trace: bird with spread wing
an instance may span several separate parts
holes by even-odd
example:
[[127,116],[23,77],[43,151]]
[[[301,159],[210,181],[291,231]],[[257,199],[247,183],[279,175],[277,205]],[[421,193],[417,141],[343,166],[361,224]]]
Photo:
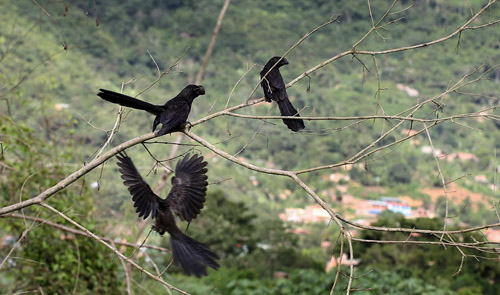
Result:
[[215,260],[219,257],[214,253],[207,246],[187,236],[177,227],[172,210],[178,215],[181,220],[189,222],[197,217],[203,207],[207,186],[207,162],[203,160],[203,156],[193,155],[187,155],[176,164],[175,175],[171,179],[172,187],[167,197],[163,199],[156,195],[140,174],[129,157],[122,153],[117,156],[119,169],[121,176],[131,195],[137,214],[145,219],[149,216],[156,221],[153,229],[162,235],[167,231],[170,235],[174,262],[182,267],[187,275],[193,275],[200,277],[207,274],[205,264],[215,269],[220,267]]

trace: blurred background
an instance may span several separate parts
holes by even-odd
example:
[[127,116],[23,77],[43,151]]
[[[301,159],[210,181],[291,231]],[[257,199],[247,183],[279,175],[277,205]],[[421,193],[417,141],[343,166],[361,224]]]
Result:
[[[192,1],[118,0],[96,1],[0,1],[0,200],[2,207],[35,196],[94,158],[115,124],[118,107],[96,97],[99,87],[116,91],[135,96],[158,78],[158,69],[170,69],[162,79],[138,98],[160,105],[177,94],[185,85],[195,83],[224,0]],[[220,256],[221,269],[201,279],[185,276],[174,264],[164,275],[166,281],[192,294],[325,294],[330,292],[338,264],[355,264],[355,294],[498,294],[500,275],[498,256],[462,248],[463,252],[485,259],[463,258],[458,248],[435,245],[413,245],[354,243],[354,260],[339,259],[339,228],[316,202],[291,179],[243,169],[185,138],[176,154],[191,151],[202,153],[209,163],[209,188],[204,211],[189,227],[189,235],[204,243]],[[302,179],[340,215],[359,224],[428,229],[457,228],[499,223],[498,185],[500,124],[497,117],[476,117],[445,122],[429,129],[433,147],[424,133],[378,152],[355,164],[301,175]],[[426,105],[413,116],[430,119],[477,112],[499,104],[500,74],[500,30],[494,25],[462,32],[460,36],[427,48],[382,55],[348,55],[314,72],[288,89],[288,95],[303,116],[330,116],[395,115],[442,92],[479,66],[472,78],[484,78],[439,100],[440,105]],[[260,86],[253,95],[252,91],[260,81],[259,72],[270,57],[281,55],[307,33],[337,14],[340,19],[310,36],[286,57],[290,64],[280,69],[286,83],[319,63],[349,49],[372,28],[371,14],[376,21],[382,17],[393,1],[368,1],[344,1],[240,1],[231,1],[201,82],[207,93],[194,101],[190,117],[191,122],[223,109],[234,87],[229,107],[263,95]],[[0,294],[125,294],[125,271],[130,272],[133,294],[165,294],[165,288],[133,268],[123,268],[117,256],[93,240],[39,224],[20,239],[28,221],[12,216],[0,218],[0,257],[6,257],[18,240],[20,244],[0,268]],[[230,154],[260,166],[291,171],[346,161],[400,121],[389,120],[343,121],[305,121],[306,131],[293,133],[279,120],[253,120],[222,116],[193,127],[192,131]],[[123,185],[113,158],[50,199],[49,203],[97,234],[119,241],[142,242],[150,227],[137,218],[127,190]],[[452,33],[489,1],[399,1],[385,22],[395,21],[377,31],[357,47],[361,50],[383,50],[432,41]],[[162,143],[135,146],[127,151],[152,187],[160,183],[163,171],[149,153],[162,160],[169,159],[177,133],[156,139]],[[153,118],[144,112],[127,110],[111,147],[150,131]],[[173,259],[170,254],[148,249],[137,253],[134,259],[152,271],[154,262],[162,271]],[[384,146],[423,128],[422,124],[406,122],[375,146]],[[499,227],[460,236],[456,239],[500,242]],[[408,234],[352,231],[358,239],[405,240]],[[274,104],[262,103],[237,112],[252,115],[279,115]],[[24,214],[67,225],[63,220],[36,206],[23,210]],[[472,24],[479,25],[500,19],[500,3],[496,3]],[[146,243],[170,248],[169,239],[152,233]],[[342,266],[336,293],[345,294],[348,266]],[[446,199],[435,158],[439,161],[449,192]],[[134,249],[122,247],[118,249],[129,256]],[[432,240],[428,237],[411,236],[413,240]],[[170,182],[160,192],[166,197]],[[487,114],[499,115],[494,108]]]

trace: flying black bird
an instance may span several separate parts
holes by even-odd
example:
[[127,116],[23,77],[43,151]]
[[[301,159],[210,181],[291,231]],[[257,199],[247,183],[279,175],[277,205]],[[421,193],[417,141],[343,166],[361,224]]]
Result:
[[174,262],[182,267],[187,275],[193,275],[200,277],[207,274],[205,264],[215,269],[220,267],[215,260],[219,258],[215,253],[211,252],[207,246],[183,234],[177,226],[171,208],[182,220],[189,221],[196,218],[203,206],[205,199],[206,188],[208,184],[206,175],[207,169],[207,162],[203,161],[203,157],[195,154],[190,158],[188,154],[176,164],[175,175],[171,180],[172,186],[167,198],[163,199],[157,196],[141,176],[128,155],[120,154],[117,162],[121,176],[131,195],[138,214],[145,219],[150,215],[155,221],[153,229],[162,235],[167,231],[170,235]]
[[205,94],[205,90],[202,86],[194,85],[188,85],[175,97],[166,102],[164,105],[154,105],[126,95],[103,89],[100,89],[101,92],[96,95],[107,101],[128,107],[146,111],[156,116],[153,125],[153,132],[160,123],[163,124],[156,136],[160,136],[170,132],[177,128],[182,124],[186,122],[191,109],[192,102],[197,97]]
[[[276,101],[282,116],[293,116],[300,117],[297,110],[293,106],[289,100],[286,90],[286,86],[279,70],[281,66],[289,64],[286,58],[283,58],[279,61],[281,57],[272,57],[266,64],[260,74],[262,80],[261,85],[264,92],[266,102]],[[283,121],[288,128],[295,132],[305,128],[303,120],[299,119],[283,119]],[[276,63],[276,66],[264,77],[264,76]]]

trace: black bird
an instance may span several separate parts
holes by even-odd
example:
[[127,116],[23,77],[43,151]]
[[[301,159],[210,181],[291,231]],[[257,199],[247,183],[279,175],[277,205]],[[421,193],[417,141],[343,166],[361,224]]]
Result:
[[171,246],[175,263],[181,266],[186,274],[200,277],[207,274],[205,264],[215,269],[220,267],[215,260],[219,257],[214,253],[207,246],[183,234],[177,226],[171,208],[182,220],[189,221],[196,218],[203,206],[208,183],[206,174],[207,170],[207,162],[203,161],[203,157],[195,154],[190,158],[188,154],[176,164],[175,175],[171,180],[172,186],[167,198],[163,199],[157,196],[141,176],[130,158],[124,154],[119,154],[117,162],[121,176],[131,195],[138,214],[145,219],[150,215],[155,221],[155,225],[151,228],[162,235],[166,232],[170,234]]
[[160,123],[163,124],[156,136],[160,136],[173,131],[181,125],[186,122],[191,109],[192,102],[197,97],[205,94],[205,90],[202,86],[194,85],[188,85],[175,97],[166,102],[164,105],[156,105],[119,93],[104,89],[100,89],[101,92],[96,95],[107,101],[135,109],[144,110],[156,116],[153,125],[153,132]]
[[[278,56],[270,59],[266,64],[260,74],[262,80],[261,85],[264,92],[266,102],[276,101],[282,116],[293,116],[300,117],[297,110],[294,108],[289,99],[286,90],[286,86],[280,73],[279,68],[284,65],[288,65],[289,63],[286,58],[279,59],[282,58]],[[283,121],[288,128],[295,132],[305,128],[304,121],[300,119],[283,119]],[[276,66],[264,77],[264,76],[276,63]]]

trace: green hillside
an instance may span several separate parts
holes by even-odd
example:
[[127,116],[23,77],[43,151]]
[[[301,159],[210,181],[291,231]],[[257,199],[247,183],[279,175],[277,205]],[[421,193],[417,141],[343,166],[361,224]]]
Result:
[[[118,107],[96,97],[99,87],[122,92],[159,105],[176,95],[185,85],[195,83],[223,1],[12,1],[0,0],[0,109],[1,164],[0,169],[2,207],[36,195],[94,158],[115,123]],[[497,106],[500,89],[500,31],[496,22],[500,17],[500,3],[496,3],[471,24],[476,27],[435,45],[387,54],[349,54],[308,75],[288,88],[288,95],[303,117],[407,116],[409,108],[438,95],[434,103],[425,104],[413,114],[413,118],[428,120],[462,115],[436,125],[427,120],[428,131],[364,157],[349,170],[345,166],[299,175],[301,179],[337,212],[352,219],[366,218],[345,204],[346,196],[351,195],[359,202],[403,195],[422,203],[437,218],[411,219],[389,214],[371,218],[382,226],[442,228],[445,215],[448,226],[478,226],[498,222],[498,156],[500,128]],[[208,160],[210,183],[206,207],[199,219],[190,225],[189,234],[212,247],[221,258],[221,269],[200,280],[184,276],[175,265],[164,280],[194,294],[319,294],[330,290],[334,275],[323,273],[340,231],[334,223],[292,223],[277,218],[287,207],[303,208],[317,203],[290,178],[259,173],[227,161],[185,137],[178,154],[191,150],[203,153]],[[364,1],[244,1],[231,1],[201,84],[208,92],[194,101],[190,122],[224,109],[230,95],[229,107],[261,96],[259,73],[269,57],[282,55],[304,35],[338,14],[341,18],[310,36],[286,56],[290,64],[280,69],[286,83],[318,64],[352,48],[366,33],[382,17],[393,1]],[[191,131],[228,153],[258,166],[295,171],[347,161],[401,121],[394,119],[305,120],[306,130],[295,134],[279,120],[262,120],[221,116],[193,127]],[[394,248],[359,243],[355,249],[361,259],[356,275],[375,270],[357,281],[360,289],[374,287],[374,294],[495,294],[500,274],[498,261],[468,259],[460,276],[452,276],[461,265],[460,251],[449,251],[440,258],[441,248],[425,246],[426,260],[452,266],[441,271],[416,263],[418,253],[399,245],[397,259],[390,255]],[[71,186],[66,192],[50,199],[60,199],[58,209],[70,208],[79,221],[107,237],[137,241],[140,230],[128,195],[112,159]],[[85,264],[89,276],[75,281],[62,277],[52,284],[53,276],[33,273],[56,272],[54,265],[74,274],[75,257],[54,234],[58,247],[45,247],[46,256],[24,247],[15,251],[25,259],[39,260],[64,250],[67,256],[45,262],[44,266],[30,265],[0,269],[0,283],[14,293],[42,286],[49,293],[65,294],[74,290],[78,294],[125,292],[125,277],[120,261],[104,248],[96,245],[102,265],[94,265],[92,255]],[[355,48],[360,51],[381,51],[429,42],[451,34],[489,1],[448,1],[398,1],[382,27]],[[159,181],[162,171],[149,153],[162,160],[169,158],[172,144],[146,144],[127,149],[152,187]],[[152,117],[146,113],[127,109],[111,147],[151,131]],[[372,147],[378,149],[425,127],[420,121],[406,121]],[[448,187],[461,190],[461,197],[448,203],[448,215],[443,212],[444,200],[430,191],[443,187],[439,169]],[[275,104],[260,103],[235,112],[255,116],[280,115]],[[133,289],[137,294],[146,286],[154,295],[165,290],[135,270]],[[0,236],[17,235],[24,230],[21,220],[0,218],[5,227]],[[161,269],[170,262],[171,256],[151,251],[137,260],[157,262]],[[471,72],[465,81],[479,80],[444,96],[440,95]],[[95,246],[84,237],[73,240],[81,244],[82,257]],[[169,247],[168,239],[152,234],[147,243]],[[449,160],[448,156],[461,153],[475,156],[472,160]],[[169,72],[154,86],[140,93],[158,78],[158,67]],[[348,181],[329,182],[332,173],[350,176]],[[46,218],[53,218],[39,207],[25,211]],[[46,236],[50,228],[33,232],[30,241]],[[91,283],[104,269],[110,273],[97,284]],[[155,140],[173,143],[177,133]],[[272,280],[278,271],[288,274],[286,280]],[[405,240],[403,236],[380,235],[376,238]],[[435,159],[427,148],[431,146],[441,152]],[[7,256],[10,247],[1,247],[0,251]],[[28,282],[20,283],[22,276],[28,276]],[[361,230],[358,235],[374,238]],[[487,117],[476,113],[487,110]],[[338,284],[347,285],[345,277]]]

